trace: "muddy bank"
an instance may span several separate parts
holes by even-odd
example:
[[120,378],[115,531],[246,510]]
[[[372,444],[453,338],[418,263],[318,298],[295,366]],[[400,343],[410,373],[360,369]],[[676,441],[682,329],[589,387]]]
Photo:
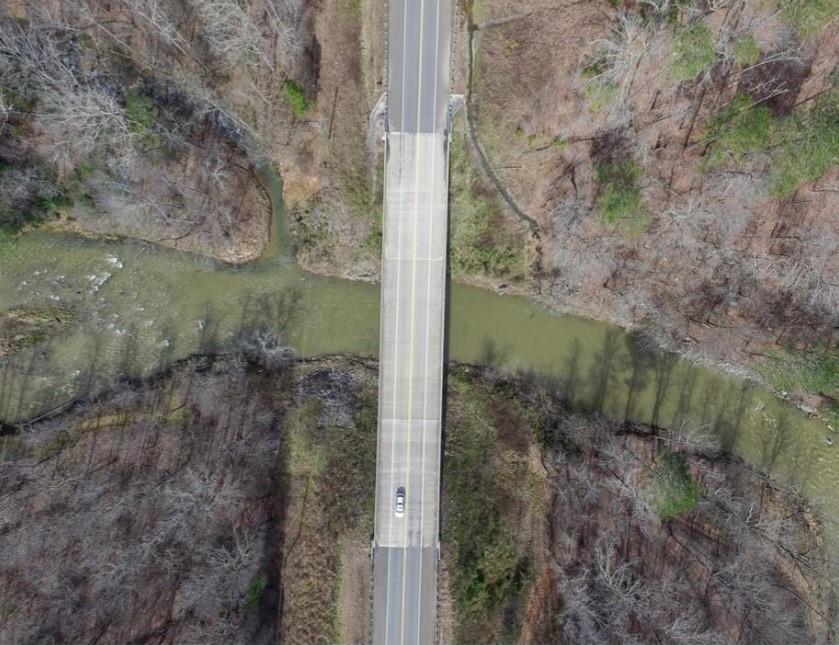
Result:
[[[469,65],[469,122],[498,182],[517,207],[535,223],[540,253],[532,275],[533,292],[553,307],[648,330],[679,351],[715,364],[751,368],[779,346],[816,350],[831,343],[837,307],[837,243],[834,224],[836,151],[812,143],[834,128],[836,26],[829,11],[816,15],[812,3],[785,3],[777,12],[760,2],[659,4],[595,2],[562,6],[537,1],[524,10],[512,1],[460,4],[472,56],[462,55],[461,65]],[[560,51],[548,43],[574,43]]]

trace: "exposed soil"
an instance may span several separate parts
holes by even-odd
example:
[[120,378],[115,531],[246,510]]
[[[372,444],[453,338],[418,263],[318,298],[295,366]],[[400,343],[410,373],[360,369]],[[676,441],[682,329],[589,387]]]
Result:
[[[59,214],[59,225],[75,231],[136,237],[238,263],[257,259],[268,242],[270,206],[254,166],[269,161],[282,172],[298,255],[302,265],[325,273],[372,278],[377,275],[381,201],[375,168],[378,154],[367,147],[368,116],[384,89],[385,3],[378,0],[314,3],[258,0],[242,4],[223,0],[196,0],[184,3],[82,1],[74,4],[20,0],[4,7],[3,13],[21,21],[2,23],[7,36],[34,31],[63,55],[74,57],[70,84],[81,101],[95,91],[99,100],[117,102],[116,117],[127,119],[128,131],[99,130],[89,141],[79,120],[67,127],[50,104],[64,76],[17,96],[27,79],[10,78],[4,96],[15,100],[0,123],[6,136],[0,154],[0,182],[10,169],[30,185],[15,204],[41,205],[44,180],[59,181],[62,199],[24,222]],[[7,59],[13,63],[34,58],[55,67],[42,47],[37,52],[13,53]],[[301,94],[289,90],[287,83],[295,83]]]
[[[471,123],[499,179],[517,205],[538,224],[541,256],[533,278],[534,291],[552,306],[651,330],[670,345],[706,360],[747,366],[769,346],[827,342],[839,308],[839,241],[836,237],[836,170],[800,185],[792,196],[772,197],[773,151],[756,152],[741,164],[710,168],[706,160],[714,142],[707,139],[708,123],[739,91],[769,107],[774,119],[805,112],[831,86],[839,39],[835,23],[802,41],[762,2],[717,3],[714,11],[703,3],[681,3],[674,20],[657,19],[637,2],[534,2],[525,7],[508,0],[489,0],[465,9],[471,22],[474,51],[470,104]],[[620,161],[638,166],[641,207],[636,216],[609,223],[602,214],[602,169]],[[688,24],[699,22],[709,30],[716,52],[712,68],[692,79],[675,81],[671,67],[675,40]],[[736,62],[735,43],[753,37],[759,64]],[[591,76],[599,73],[608,85],[598,86]]]

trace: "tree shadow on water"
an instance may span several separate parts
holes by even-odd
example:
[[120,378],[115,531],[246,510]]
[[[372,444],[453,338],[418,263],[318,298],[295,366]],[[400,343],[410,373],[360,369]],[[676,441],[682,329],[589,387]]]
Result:
[[608,329],[604,335],[601,347],[594,357],[594,362],[589,373],[589,381],[592,389],[591,404],[592,411],[603,414],[607,397],[610,391],[617,384],[616,365],[619,354],[621,333],[616,329]]
[[240,314],[234,338],[243,338],[256,331],[272,331],[283,340],[298,321],[302,302],[302,290],[298,288],[287,288],[280,291],[256,294],[246,292],[240,301]]

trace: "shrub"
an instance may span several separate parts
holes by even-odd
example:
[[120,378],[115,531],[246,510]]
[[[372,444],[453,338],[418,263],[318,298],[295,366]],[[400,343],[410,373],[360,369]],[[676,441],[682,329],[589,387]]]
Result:
[[591,103],[592,109],[596,112],[602,111],[607,107],[614,102],[618,95],[620,89],[617,84],[610,80],[602,78],[596,78],[588,82],[586,86],[586,93]]
[[309,110],[309,103],[305,95],[303,86],[297,80],[288,79],[284,81],[282,88],[284,96],[295,115],[299,117],[304,115]]
[[[489,638],[496,628],[491,626],[490,616],[510,606],[510,601],[521,595],[527,583],[527,554],[517,555],[516,534],[510,521],[512,516],[519,517],[511,508],[527,502],[528,488],[523,480],[510,490],[499,476],[499,463],[512,464],[517,460],[500,439],[493,412],[494,406],[503,405],[516,420],[520,418],[516,402],[510,397],[495,390],[486,389],[455,372],[449,380],[451,413],[445,457],[443,462],[445,487],[444,505],[447,524],[446,541],[453,549],[453,592],[456,609],[460,617],[459,642],[498,642],[498,638]],[[507,613],[512,624],[516,616]],[[513,432],[523,431],[524,427],[516,427]],[[518,452],[517,458],[524,459],[524,453]]]
[[27,225],[35,225],[70,205],[72,200],[69,189],[59,183],[55,173],[47,167],[30,163],[0,163],[0,229],[12,234]]
[[741,66],[746,67],[753,65],[758,62],[760,55],[760,49],[755,38],[752,34],[746,34],[735,41],[733,47],[733,53],[735,61]]
[[646,0],[641,6],[642,14],[646,21],[654,19],[674,23],[678,20],[681,11],[685,6],[690,4],[691,0]]
[[597,201],[598,210],[604,222],[612,224],[622,220],[636,221],[643,218],[646,213],[643,203],[640,185],[641,169],[632,159],[622,159],[609,162],[603,162],[597,165],[597,179],[600,191]]
[[502,204],[491,186],[485,184],[476,173],[464,134],[459,134],[452,139],[451,152],[451,182],[450,186],[451,208],[451,266],[453,275],[483,275],[514,281],[525,279],[529,271],[529,260],[524,232],[505,217]]
[[259,608],[263,594],[266,588],[268,580],[266,574],[260,574],[249,587],[246,592],[243,604],[243,613],[247,614],[252,613]]
[[665,452],[662,456],[660,462],[652,469],[650,491],[653,505],[661,519],[665,521],[688,513],[697,506],[699,499],[699,485],[691,476],[685,456],[679,453]]
[[128,92],[125,97],[125,105],[124,109],[128,125],[132,132],[142,135],[148,135],[152,133],[154,127],[158,117],[158,110],[154,103],[149,97],[132,92]]
[[773,118],[769,109],[763,104],[755,105],[750,97],[744,93],[740,93],[711,120],[708,126],[705,138],[713,144],[707,163],[712,166],[719,166],[730,160],[738,165],[751,153],[767,149],[771,141]]
[[700,22],[696,22],[680,32],[675,36],[669,69],[673,78],[678,82],[691,80],[704,73],[708,72],[713,67],[716,57],[715,43],[712,32]]
[[713,144],[707,163],[711,168],[728,162],[741,163],[750,153],[766,150],[771,153],[770,180],[770,193],[776,197],[787,197],[793,194],[802,183],[816,180],[830,168],[839,164],[839,90],[832,90],[818,98],[812,108],[779,119],[773,117],[771,111],[765,105],[754,105],[747,94],[739,94],[709,122],[705,139]]
[[492,530],[482,534],[482,551],[469,561],[470,566],[462,577],[458,575],[456,589],[457,597],[462,612],[467,615],[481,616],[504,600],[510,591],[517,565],[514,543],[508,531],[496,527]]

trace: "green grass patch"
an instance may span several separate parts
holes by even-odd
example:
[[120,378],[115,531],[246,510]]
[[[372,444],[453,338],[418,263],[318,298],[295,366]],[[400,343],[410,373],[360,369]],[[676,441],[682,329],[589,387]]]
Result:
[[735,40],[733,47],[733,55],[736,62],[743,67],[748,67],[757,63],[760,58],[761,52],[755,37],[749,33]]
[[711,168],[723,166],[727,163],[741,164],[750,154],[765,151],[770,155],[769,188],[772,196],[782,198],[791,196],[802,184],[816,180],[832,167],[839,165],[839,89],[833,89],[818,98],[812,106],[780,118],[774,117],[769,109],[761,104],[754,104],[749,96],[742,93],[710,120],[706,131],[705,140],[712,144],[706,165]]
[[383,237],[383,216],[382,209],[378,208],[373,210],[371,227],[369,235],[366,242],[369,249],[378,255],[380,255],[382,251]]
[[790,115],[777,125],[775,133],[776,148],[773,152],[773,169],[772,192],[774,196],[783,197],[792,195],[801,184],[818,179],[830,168],[839,164],[839,90],[835,89],[820,97],[810,110]]
[[773,124],[773,117],[770,110],[763,104],[755,105],[750,97],[744,93],[739,93],[730,103],[711,119],[704,139],[712,144],[706,163],[710,167],[720,167],[729,162],[739,165],[752,153],[765,150],[770,146]]
[[132,132],[145,136],[151,135],[153,131],[159,115],[158,110],[151,98],[144,95],[133,92],[128,92],[125,96],[125,105],[124,109],[129,126]]
[[0,226],[0,259],[10,254],[15,250],[17,243],[17,237],[14,232],[7,230]]
[[321,445],[314,435],[317,417],[322,413],[322,405],[316,401],[307,401],[301,405],[297,406],[290,412],[288,421],[289,433],[289,449],[291,457],[289,471],[292,476],[316,480],[322,477],[326,467],[326,457]]
[[376,176],[372,178],[364,164],[352,164],[348,163],[342,172],[340,177],[343,200],[353,217],[370,221],[369,232],[364,244],[372,253],[380,254],[383,234],[384,172],[384,165],[379,165],[376,169]]
[[588,82],[586,86],[586,93],[593,111],[598,112],[602,111],[614,103],[619,93],[619,86],[611,80],[600,78],[596,78]]
[[782,18],[794,27],[798,35],[803,39],[809,38],[817,33],[825,26],[839,16],[839,0],[779,0]]
[[36,445],[33,451],[35,458],[39,460],[49,459],[61,453],[66,448],[73,445],[76,442],[72,434],[64,430],[57,431],[48,441]]
[[605,109],[614,102],[618,95],[620,87],[604,75],[607,70],[607,63],[602,53],[598,52],[586,63],[582,70],[582,77],[587,80],[585,92],[593,111],[598,112]]
[[820,411],[825,422],[833,432],[839,432],[839,401],[830,401],[821,407]]
[[685,456],[678,453],[666,452],[661,455],[659,463],[652,469],[648,492],[650,493],[652,503],[660,518],[665,521],[688,513],[696,507],[699,501],[699,485],[691,476]]
[[124,109],[128,126],[131,132],[136,135],[139,142],[146,148],[158,148],[161,144],[161,140],[156,130],[156,126],[160,115],[158,108],[150,97],[132,91],[126,93]]
[[362,0],[340,0],[339,6],[342,12],[349,18],[357,19],[361,17],[362,11]]
[[326,444],[326,464],[319,485],[325,500],[332,500],[325,509],[329,529],[338,535],[358,529],[366,536],[372,531],[375,483],[376,455],[377,400],[374,392],[363,392],[350,425],[346,426],[334,426],[327,428],[327,436],[318,439]]
[[305,94],[303,86],[297,81],[292,79],[288,79],[283,82],[282,88],[283,96],[296,116],[301,117],[307,112],[310,106]]
[[716,60],[716,52],[713,34],[702,22],[696,22],[677,33],[673,41],[673,48],[669,65],[669,72],[673,79],[679,82],[689,81],[711,70]]
[[[341,368],[325,367],[300,378],[311,378],[324,385],[323,394],[295,398],[297,403],[289,412],[283,431],[289,451],[286,462],[290,502],[289,523],[299,537],[296,546],[286,545],[286,556],[293,554],[287,561],[290,594],[299,594],[299,600],[290,601],[290,614],[308,623],[317,642],[337,642],[340,620],[338,603],[344,573],[341,569],[342,547],[352,543],[366,544],[372,532],[375,485],[377,400],[374,388],[357,387],[349,401],[330,386],[333,376],[342,377],[340,383],[356,382],[352,374],[340,372]],[[293,383],[277,388],[279,402]]]
[[631,225],[641,223],[646,220],[647,212],[643,200],[640,183],[642,173],[641,168],[631,159],[626,158],[608,162],[602,162],[596,165],[597,180],[599,187],[599,194],[596,201],[598,210],[603,221],[608,224],[623,222]]
[[452,137],[451,158],[451,227],[452,231],[451,258],[452,271],[455,276],[480,275],[513,281],[521,281],[528,276],[530,269],[527,234],[518,224],[505,216],[500,198],[493,187],[484,181],[474,164],[467,145],[465,133]]
[[839,392],[839,349],[819,347],[805,351],[788,348],[779,352],[770,352],[768,361],[757,366],[758,372],[776,389],[791,392],[802,391],[806,393],[835,397]]

